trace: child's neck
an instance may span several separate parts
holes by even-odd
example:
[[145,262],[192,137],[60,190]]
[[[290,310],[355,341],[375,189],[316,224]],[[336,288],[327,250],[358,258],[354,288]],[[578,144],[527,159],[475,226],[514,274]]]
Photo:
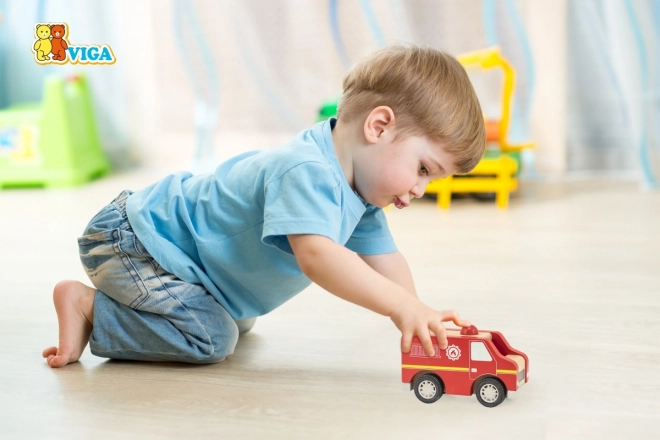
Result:
[[340,123],[337,121],[332,133],[332,137],[334,146],[334,150],[344,174],[351,188],[355,190],[354,181],[353,152],[354,148],[359,144],[359,136],[357,135],[358,131],[349,123]]

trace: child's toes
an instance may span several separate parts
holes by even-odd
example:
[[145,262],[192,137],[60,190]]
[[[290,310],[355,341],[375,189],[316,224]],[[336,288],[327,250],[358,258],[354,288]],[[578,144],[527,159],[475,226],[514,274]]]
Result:
[[67,364],[67,359],[60,355],[52,355],[48,356],[47,361],[48,365],[52,368],[58,368],[63,366]]
[[52,355],[55,355],[57,352],[57,347],[48,347],[50,348],[46,348],[42,353],[43,358],[47,358]]
[[50,367],[55,368],[61,367],[65,365],[69,362],[69,356],[64,356],[58,352],[58,347],[50,347],[45,349],[42,354],[44,358],[46,358],[47,363]]

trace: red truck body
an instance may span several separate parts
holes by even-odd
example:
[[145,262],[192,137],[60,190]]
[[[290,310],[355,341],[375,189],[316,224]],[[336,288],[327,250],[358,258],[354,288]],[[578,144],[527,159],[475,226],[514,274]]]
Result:
[[470,396],[475,393],[482,404],[490,407],[499,405],[506,397],[508,391],[516,391],[528,380],[529,360],[523,352],[513,349],[499,331],[479,331],[472,326],[461,330],[453,329],[447,330],[448,346],[445,350],[439,350],[436,336],[431,336],[436,356],[430,357],[425,354],[419,339],[415,336],[410,353],[402,353],[402,382],[411,384],[411,389],[415,389],[417,397],[425,403],[431,403],[445,394]]

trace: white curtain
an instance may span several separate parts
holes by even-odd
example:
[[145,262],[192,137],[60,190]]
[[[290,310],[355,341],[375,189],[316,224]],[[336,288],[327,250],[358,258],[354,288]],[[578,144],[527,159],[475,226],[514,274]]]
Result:
[[615,1],[571,0],[568,9],[569,29],[568,74],[568,165],[570,170],[638,170],[647,184],[655,185],[660,174],[660,2],[656,0],[625,0]]

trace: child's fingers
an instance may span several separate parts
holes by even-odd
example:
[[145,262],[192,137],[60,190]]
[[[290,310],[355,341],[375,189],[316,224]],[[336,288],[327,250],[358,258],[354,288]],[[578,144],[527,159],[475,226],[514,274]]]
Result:
[[432,343],[431,336],[427,328],[422,328],[417,331],[417,335],[422,345],[427,356],[431,357],[435,355],[435,351]]
[[460,327],[468,327],[472,324],[468,321],[461,319],[458,313],[454,310],[440,311],[442,321],[447,322],[452,321],[456,325]]
[[437,339],[439,349],[443,350],[447,348],[448,342],[446,333],[446,329],[442,323],[438,323],[436,324],[432,324],[429,326],[434,333]]
[[413,334],[408,332],[404,332],[406,333],[402,333],[401,344],[401,350],[404,354],[410,352],[412,343]]

